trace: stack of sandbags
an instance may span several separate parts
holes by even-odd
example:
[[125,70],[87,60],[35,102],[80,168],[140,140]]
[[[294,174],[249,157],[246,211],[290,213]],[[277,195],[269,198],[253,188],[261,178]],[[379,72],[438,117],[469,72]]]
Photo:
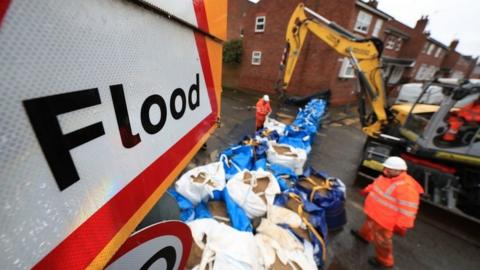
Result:
[[[326,214],[339,209],[338,201],[346,197],[338,192],[342,182],[329,177],[327,182],[318,180],[320,174],[309,169],[303,170],[312,143],[326,110],[326,102],[322,100],[313,100],[301,110],[291,125],[286,125],[267,117],[264,129],[257,132],[254,137],[246,137],[236,145],[232,146],[221,153],[218,162],[195,168],[182,175],[169,193],[175,197],[181,209],[181,217],[192,229],[194,243],[187,267],[191,269],[316,269],[324,264],[326,256],[327,226],[338,224],[327,221]],[[327,186],[325,190],[318,187],[323,185]]]

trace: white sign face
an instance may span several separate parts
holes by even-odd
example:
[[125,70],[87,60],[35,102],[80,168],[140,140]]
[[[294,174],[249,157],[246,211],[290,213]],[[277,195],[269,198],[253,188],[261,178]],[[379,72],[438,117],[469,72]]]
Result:
[[158,8],[167,12],[194,26],[198,26],[195,16],[194,8],[194,4],[192,5],[193,0],[178,0],[174,1],[168,0],[139,0],[153,7]]
[[[198,140],[213,124],[216,117],[207,75],[203,67],[206,54],[199,46],[199,38],[191,29],[127,1],[76,0],[64,1],[49,0],[39,1],[16,0],[11,2],[0,26],[0,113],[2,117],[0,124],[0,209],[1,213],[0,230],[0,269],[31,268],[55,248],[67,252],[74,249],[84,256],[76,266],[82,267],[97,254],[160,184]],[[42,266],[71,268],[67,259],[60,265],[48,258]],[[78,234],[90,235],[92,244]],[[99,231],[88,234],[96,226]]]

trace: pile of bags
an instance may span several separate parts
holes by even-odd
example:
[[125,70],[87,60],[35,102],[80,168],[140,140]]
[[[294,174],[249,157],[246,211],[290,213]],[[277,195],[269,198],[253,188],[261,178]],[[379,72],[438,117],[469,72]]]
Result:
[[301,109],[292,124],[286,125],[268,117],[263,128],[252,137],[246,136],[242,141],[222,152],[217,162],[194,168],[183,174],[168,192],[176,199],[181,211],[181,219],[188,224],[192,231],[194,242],[187,265],[187,269],[316,269],[324,264],[326,259],[328,230],[339,229],[346,223],[344,205],[346,188],[341,180],[316,171],[312,168],[303,169],[312,144],[326,110],[326,100],[314,99]]

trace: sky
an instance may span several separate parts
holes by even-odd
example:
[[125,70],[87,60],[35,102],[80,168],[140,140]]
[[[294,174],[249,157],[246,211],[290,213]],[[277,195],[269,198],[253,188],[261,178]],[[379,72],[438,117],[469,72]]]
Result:
[[399,21],[413,28],[417,20],[423,15],[429,15],[429,21],[426,30],[431,32],[431,37],[439,41],[448,46],[452,39],[456,38],[460,40],[456,50],[465,55],[471,55],[476,56],[480,55],[480,0],[378,0],[379,3],[378,8],[392,16]]

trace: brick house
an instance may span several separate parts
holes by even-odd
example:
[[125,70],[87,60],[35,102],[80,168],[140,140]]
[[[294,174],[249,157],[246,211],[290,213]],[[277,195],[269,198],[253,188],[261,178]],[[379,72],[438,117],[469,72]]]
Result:
[[476,64],[473,69],[470,75],[470,78],[473,79],[480,79],[480,64]]
[[[295,7],[301,2],[318,13],[324,16],[356,34],[360,37],[369,37],[382,33],[385,22],[393,18],[377,9],[375,0],[368,4],[357,0],[339,0],[335,1],[323,0],[291,1],[273,1],[262,1],[250,6],[244,17],[243,40],[244,52],[241,65],[238,71],[239,77],[239,87],[257,91],[274,93],[274,87],[279,75],[279,65],[285,45],[285,32],[289,18]],[[306,40],[297,65],[287,92],[291,95],[305,96],[326,89],[332,89],[332,102],[336,104],[344,104],[356,99],[355,93],[356,83],[353,70],[348,59],[340,56],[320,40],[310,34]]]
[[461,79],[465,78],[469,78],[471,74],[475,67],[478,58],[474,58],[470,56],[463,55],[456,51],[456,47],[458,46],[459,40],[455,39],[451,43],[448,49],[449,49],[448,55],[447,55],[442,63],[442,67],[441,71],[443,77],[461,78]]
[[[236,68],[235,73],[238,78],[237,86],[243,89],[270,93],[274,93],[274,86],[279,77],[279,65],[285,45],[285,32],[289,18],[295,7],[301,2],[311,9],[348,30],[361,38],[377,37],[385,43],[382,58],[383,72],[387,86],[392,87],[400,83],[411,82],[421,82],[433,78],[434,74],[441,69],[449,51],[447,46],[432,38],[425,30],[428,23],[428,17],[421,17],[413,29],[378,9],[376,0],[363,1],[357,0],[297,0],[262,0],[255,5],[245,0],[229,0],[229,12],[235,12],[241,15],[242,20],[236,15],[229,19],[229,34],[231,28],[238,32],[237,35],[232,31],[231,36],[243,35],[243,52],[242,63]],[[339,55],[310,33],[306,39],[291,81],[287,95],[306,96],[322,90],[330,89],[332,93],[332,103],[337,105],[346,104],[356,99],[357,83],[349,60]],[[462,62],[455,67],[460,60],[456,59],[453,69],[460,69]],[[242,6],[237,2],[248,2],[247,6]],[[468,66],[473,70],[473,65]]]
[[[388,22],[385,31],[387,33],[394,34],[392,39],[389,35],[384,39],[385,45],[385,55],[388,56],[389,48],[394,48],[397,52],[396,57],[401,60],[404,65],[393,70],[389,73],[388,65],[386,69],[387,83],[391,86],[398,83],[413,82],[420,82],[432,79],[437,71],[441,69],[441,64],[448,51],[448,47],[440,42],[430,37],[429,33],[425,31],[428,21],[428,17],[423,15],[416,23],[415,27],[412,28],[396,20],[392,20]],[[388,64],[388,58],[383,61]],[[401,42],[399,46],[397,42]]]

